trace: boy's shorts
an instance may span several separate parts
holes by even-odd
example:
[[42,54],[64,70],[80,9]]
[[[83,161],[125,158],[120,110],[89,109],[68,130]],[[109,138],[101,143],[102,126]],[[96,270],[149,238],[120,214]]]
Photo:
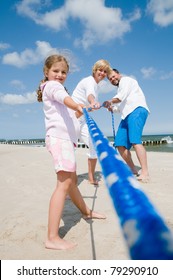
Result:
[[123,120],[121,120],[115,139],[115,145],[116,147],[121,146],[125,146],[129,151],[133,144],[142,144],[142,133],[146,120],[148,116],[148,112],[145,108],[141,107],[138,107]]
[[81,117],[80,119],[79,117],[80,129],[80,141],[81,141],[87,145],[89,147],[87,155],[88,155],[88,158],[93,159],[97,158],[97,155],[96,150],[93,143],[88,130],[88,127],[84,119]]
[[50,136],[46,136],[46,147],[47,149],[51,154],[53,158],[54,166],[56,173],[57,173],[60,171],[74,172],[76,171],[76,167],[75,150],[74,145],[71,141],[58,138]]

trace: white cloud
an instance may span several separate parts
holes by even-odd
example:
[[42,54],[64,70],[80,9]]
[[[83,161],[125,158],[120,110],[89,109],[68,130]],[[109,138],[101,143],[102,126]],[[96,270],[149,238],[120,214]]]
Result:
[[173,71],[171,71],[171,72],[163,74],[162,74],[160,79],[163,80],[173,79]]
[[148,3],[147,8],[148,13],[152,15],[153,17],[154,22],[158,25],[165,27],[169,25],[173,24],[173,1],[171,0],[152,0]]
[[30,49],[26,49],[20,53],[15,52],[9,53],[3,56],[2,61],[3,64],[7,64],[15,66],[19,68],[25,67],[25,66],[29,65],[33,65],[38,63],[44,59],[42,58],[45,58],[49,51],[53,49],[49,43],[44,41],[36,41],[36,49],[34,50]]
[[10,46],[8,43],[7,43],[0,42],[0,50],[5,50],[11,47]]
[[143,73],[143,78],[146,79],[151,79],[156,72],[156,71],[153,67],[145,68],[143,67],[141,70],[142,75]]
[[18,80],[12,80],[10,83],[12,86],[18,89],[22,89],[21,90],[25,89],[25,86],[22,81]]
[[140,70],[143,75],[143,78],[146,79],[152,79],[155,75],[155,79],[156,78],[159,80],[164,80],[173,79],[173,71],[171,71],[168,73],[164,73],[164,71],[157,70],[152,67],[144,68],[144,67]]
[[10,94],[0,95],[0,103],[4,104],[13,105],[17,105],[28,104],[35,103],[37,101],[36,96],[36,92],[32,92],[34,93],[28,93],[24,95]]
[[48,7],[50,6],[51,2],[50,0],[23,0],[19,2],[15,5],[17,11],[20,15],[27,16],[33,19],[34,20],[38,18],[37,12],[35,12],[33,7],[38,7],[38,10],[42,10],[43,8]]
[[60,54],[65,56],[70,66],[70,72],[74,72],[79,70],[76,64],[76,59],[71,51],[67,49],[61,49],[53,48],[48,42],[44,41],[36,41],[36,46],[35,50],[30,49],[26,49],[20,53],[16,52],[9,53],[7,54],[2,57],[2,63],[5,64],[11,65],[19,68],[23,68],[29,65],[34,65],[39,64],[39,63],[44,61],[47,56],[54,54]]
[[131,22],[139,19],[141,15],[138,9],[133,12],[127,19],[123,19],[122,11],[118,8],[109,8],[105,6],[105,0],[66,0],[64,5],[57,9],[47,12],[40,12],[37,8],[38,5],[41,6],[42,2],[41,0],[22,0],[17,6],[17,12],[22,15],[30,18],[37,24],[41,25],[46,26],[58,32],[63,29],[68,27],[68,20],[71,18],[75,20],[80,20],[83,25],[83,38],[75,38],[74,43],[77,45],[82,45],[86,49],[90,46],[95,43],[101,44],[113,39],[120,38],[127,32],[131,31]]
[[91,45],[97,42],[101,44],[113,39],[117,38],[121,38],[126,32],[130,31],[130,20],[123,20],[121,10],[118,8],[108,8],[104,6],[104,1],[98,0],[94,1],[90,0],[87,1],[83,0],[68,0],[67,3],[67,9],[72,17],[76,19],[80,19],[84,27],[83,37],[77,39],[78,44],[80,44],[86,49]]

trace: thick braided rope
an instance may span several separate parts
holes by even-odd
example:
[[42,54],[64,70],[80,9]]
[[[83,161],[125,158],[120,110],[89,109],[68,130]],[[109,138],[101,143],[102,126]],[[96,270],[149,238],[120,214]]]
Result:
[[111,112],[112,122],[112,128],[113,132],[114,144],[115,146],[115,131],[114,118],[114,114],[115,113]]
[[110,144],[107,138],[103,134],[85,109],[83,109],[84,115],[89,129],[90,135],[95,146],[105,182],[113,202],[114,207],[118,215],[122,229],[124,237],[126,241],[131,259],[140,260],[173,260],[173,237],[172,233],[142,190],[140,190],[140,186],[136,179],[127,165],[123,162],[121,158],[114,148]]

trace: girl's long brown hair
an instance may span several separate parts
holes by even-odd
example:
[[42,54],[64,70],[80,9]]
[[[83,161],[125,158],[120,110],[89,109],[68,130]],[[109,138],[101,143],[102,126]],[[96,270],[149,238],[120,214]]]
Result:
[[[50,56],[46,59],[44,64],[43,71],[44,74],[51,68],[54,63],[63,61],[67,64],[67,68],[69,71],[69,65],[65,57],[64,56],[55,54]],[[42,84],[48,80],[47,77],[43,77],[45,78],[41,80],[39,84],[39,86],[36,92],[37,94],[37,98],[38,102],[42,102],[42,95],[41,86],[40,88],[41,84]]]

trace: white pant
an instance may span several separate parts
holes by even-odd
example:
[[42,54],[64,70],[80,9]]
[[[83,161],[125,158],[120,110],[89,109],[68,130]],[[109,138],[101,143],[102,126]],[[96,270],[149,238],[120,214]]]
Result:
[[89,158],[93,159],[97,158],[97,154],[91,138],[89,133],[87,124],[86,123],[84,118],[82,117],[81,117],[77,120],[79,120],[80,126],[80,133],[79,137],[81,142],[82,142],[89,147],[89,152],[87,153],[88,157]]

